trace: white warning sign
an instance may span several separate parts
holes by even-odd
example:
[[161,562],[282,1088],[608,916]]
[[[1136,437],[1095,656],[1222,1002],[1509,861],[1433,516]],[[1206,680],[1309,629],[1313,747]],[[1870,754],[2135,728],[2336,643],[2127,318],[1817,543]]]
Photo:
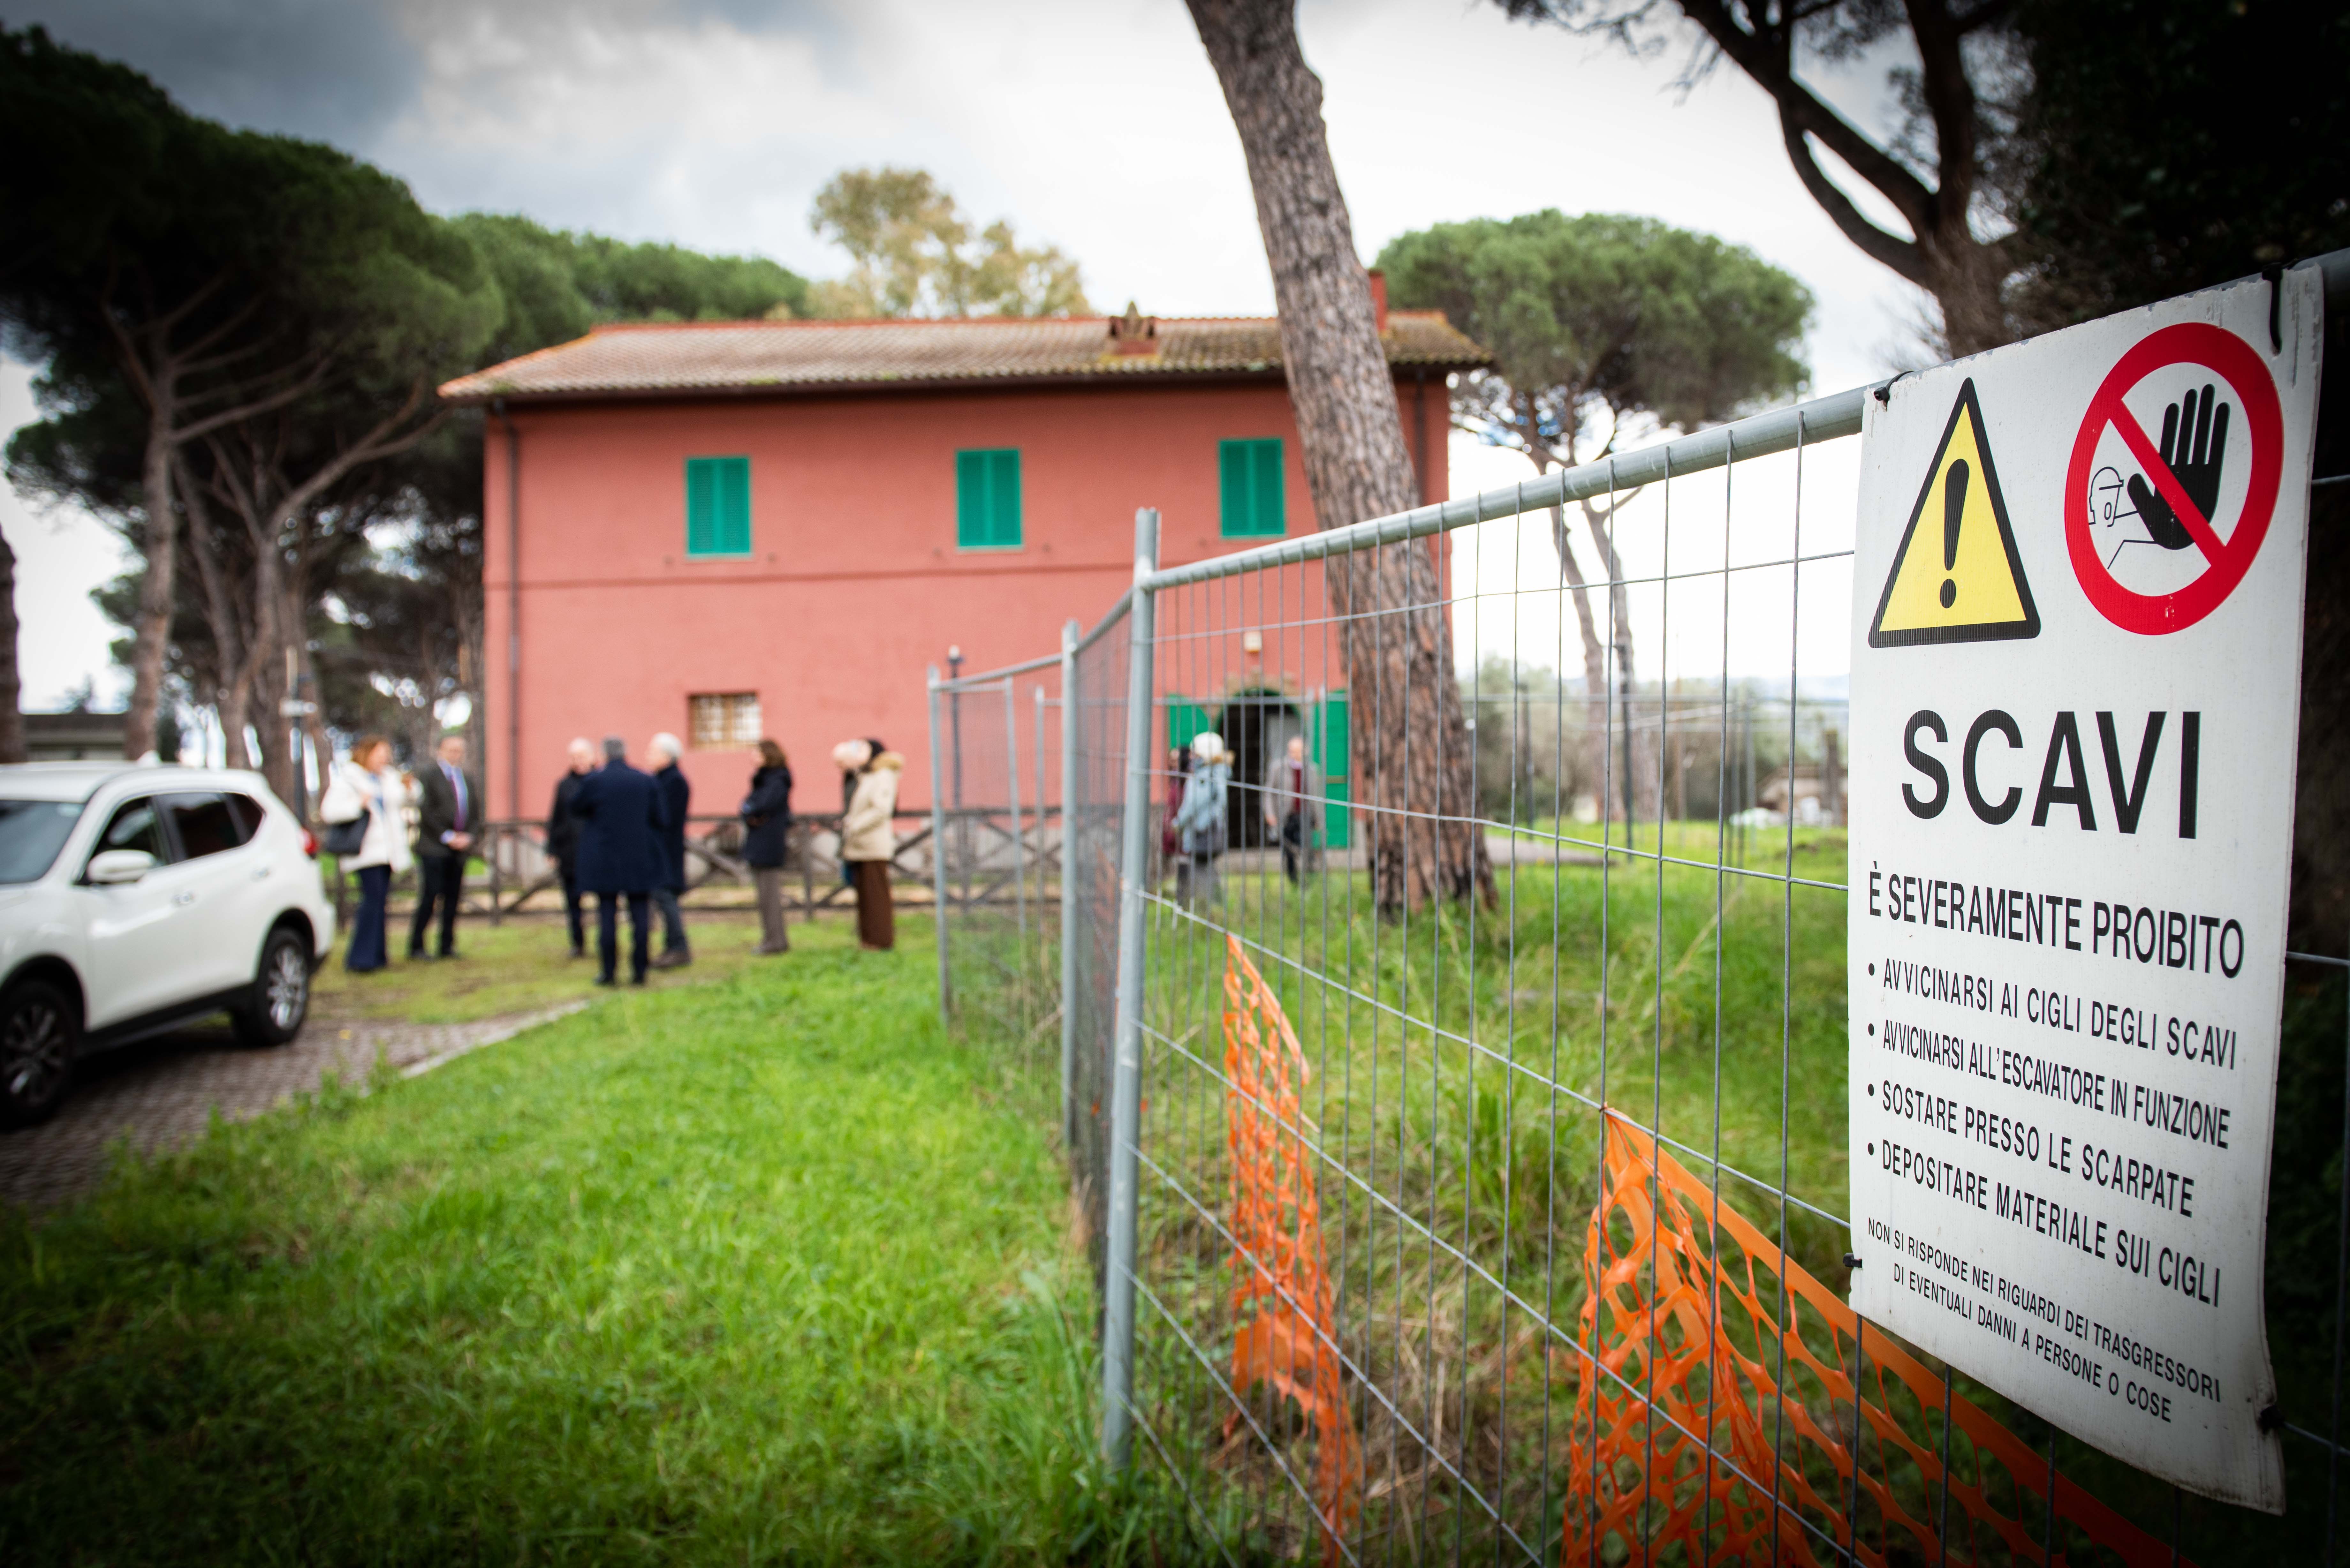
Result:
[[2263,1267],[2293,817],[2307,498],[2322,339],[2321,283],[2310,269],[2188,296],[1899,379],[1866,410],[1854,579],[1849,994],[1853,1300],[1858,1311],[2086,1441],[2203,1495],[2277,1512],[2284,1506],[2276,1392],[2264,1335]]

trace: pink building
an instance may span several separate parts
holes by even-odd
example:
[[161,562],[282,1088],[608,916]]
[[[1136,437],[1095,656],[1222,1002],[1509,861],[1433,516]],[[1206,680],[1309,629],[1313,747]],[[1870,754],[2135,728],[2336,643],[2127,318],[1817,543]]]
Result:
[[[906,804],[929,804],[924,670],[959,644],[967,672],[1053,650],[1069,617],[1092,620],[1129,581],[1134,510],[1160,509],[1163,561],[1180,563],[1315,528],[1273,318],[712,323],[617,327],[449,382],[444,400],[486,406],[487,781],[499,815],[542,815],[573,735],[625,734],[636,757],[657,730],[683,736],[698,811],[726,811],[742,794],[760,734],[781,741],[799,774],[804,810],[837,805],[827,753],[842,738],[876,735],[907,753]],[[1446,495],[1447,375],[1484,362],[1483,353],[1437,314],[1383,313],[1383,332],[1423,499]]]

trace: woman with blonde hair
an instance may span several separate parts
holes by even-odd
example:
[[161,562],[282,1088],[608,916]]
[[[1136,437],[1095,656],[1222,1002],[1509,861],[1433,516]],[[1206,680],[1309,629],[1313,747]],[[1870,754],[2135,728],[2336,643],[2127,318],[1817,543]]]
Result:
[[[856,894],[860,946],[868,950],[889,950],[894,945],[894,924],[889,870],[897,846],[892,824],[904,758],[898,753],[881,750],[863,764],[843,824],[840,856],[851,871]],[[851,746],[863,747],[866,742],[845,742],[836,753],[836,760],[846,760]]]
[[[346,759],[337,763],[320,803],[320,819],[328,826],[328,847],[337,851],[338,870],[358,872],[361,894],[346,953],[346,968],[356,974],[379,970],[387,965],[386,909],[391,878],[411,864],[404,813],[413,795],[413,780],[393,769],[391,742],[380,734],[367,734],[356,741]],[[339,838],[351,846],[346,852],[337,842]]]

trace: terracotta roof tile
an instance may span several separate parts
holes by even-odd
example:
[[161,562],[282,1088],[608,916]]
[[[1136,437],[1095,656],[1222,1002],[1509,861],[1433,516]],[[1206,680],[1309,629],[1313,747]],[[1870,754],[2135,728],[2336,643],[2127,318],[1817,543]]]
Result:
[[[1154,352],[1120,354],[1108,319],[1087,318],[750,322],[627,325],[598,327],[591,335],[453,379],[439,389],[443,400],[476,403],[498,396],[519,400],[762,393],[895,385],[1278,374],[1282,363],[1274,318],[1158,318]],[[1390,364],[1453,370],[1482,365],[1489,356],[1436,312],[1391,312],[1384,339]]]

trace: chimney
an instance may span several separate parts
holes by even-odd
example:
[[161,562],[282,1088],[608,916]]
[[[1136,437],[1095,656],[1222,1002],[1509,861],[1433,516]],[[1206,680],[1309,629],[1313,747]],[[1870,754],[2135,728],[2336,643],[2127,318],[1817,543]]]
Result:
[[1376,329],[1382,337],[1386,334],[1388,325],[1388,313],[1387,283],[1383,270],[1370,269],[1367,274],[1375,316]]
[[1122,357],[1158,354],[1159,347],[1157,338],[1157,317],[1142,316],[1135,301],[1130,301],[1123,317],[1111,318],[1109,331],[1114,354]]

